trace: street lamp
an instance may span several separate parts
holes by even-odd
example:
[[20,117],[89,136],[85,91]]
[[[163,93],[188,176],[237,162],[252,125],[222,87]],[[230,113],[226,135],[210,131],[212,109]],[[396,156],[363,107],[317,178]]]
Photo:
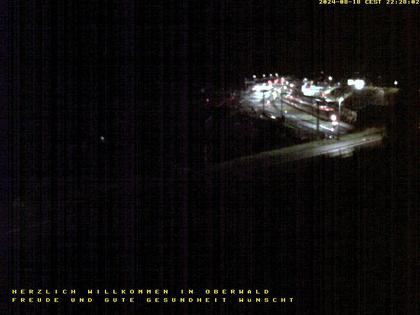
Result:
[[315,100],[315,101],[317,109],[317,126],[316,124],[317,128],[317,132],[316,136],[318,139],[319,135],[320,123],[319,119],[320,111],[319,113],[320,105],[320,100],[316,99]]
[[365,84],[365,81],[361,79],[358,79],[354,81],[354,86],[356,90],[360,90],[364,88]]

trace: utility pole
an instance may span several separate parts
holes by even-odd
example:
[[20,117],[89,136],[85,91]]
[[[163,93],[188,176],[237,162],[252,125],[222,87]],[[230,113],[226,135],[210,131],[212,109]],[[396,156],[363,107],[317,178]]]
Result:
[[320,111],[319,113],[320,105],[320,101],[316,99],[315,102],[316,102],[317,110],[317,116],[316,114],[317,118],[317,137],[319,137],[320,121],[319,122],[320,118],[319,119]]
[[280,91],[280,106],[281,116],[283,119],[284,114],[283,113],[283,85]]
[[263,101],[262,112],[264,116],[265,113],[265,91],[263,91]]
[[261,91],[263,94],[263,103],[262,110],[264,116],[265,114],[265,93],[269,91],[270,90],[261,90]]
[[339,130],[341,119],[341,107],[343,100],[344,102],[344,97],[340,97],[338,101],[338,116],[337,133],[337,140],[339,140],[340,136]]

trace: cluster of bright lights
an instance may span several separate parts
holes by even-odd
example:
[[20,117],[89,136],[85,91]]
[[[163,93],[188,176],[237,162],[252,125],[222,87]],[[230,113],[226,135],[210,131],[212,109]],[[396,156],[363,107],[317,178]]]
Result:
[[313,96],[317,95],[321,92],[322,88],[315,85],[311,85],[307,86],[308,85],[303,85],[301,89],[302,93],[306,96]]
[[272,89],[273,87],[270,85],[260,84],[256,84],[252,89],[252,91],[259,92],[265,92]]
[[357,80],[352,79],[348,79],[347,82],[348,85],[351,86],[355,86],[353,87],[357,90],[360,90],[364,88],[365,86],[365,81],[362,79],[355,79]]

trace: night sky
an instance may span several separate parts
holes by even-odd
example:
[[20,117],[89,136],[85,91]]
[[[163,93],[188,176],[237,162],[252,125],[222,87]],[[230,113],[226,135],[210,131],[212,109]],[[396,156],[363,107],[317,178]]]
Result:
[[340,79],[356,72],[374,79],[380,74],[387,84],[397,80],[410,87],[418,85],[418,42],[419,27],[417,7],[386,7],[320,6],[317,2],[303,1],[216,1],[207,2],[159,1],[137,3],[133,1],[94,1],[65,3],[33,1],[29,4],[23,2],[11,7],[11,33],[20,35],[11,37],[11,71],[19,85],[12,91],[29,97],[24,110],[41,107],[53,111],[62,106],[71,113],[86,111],[83,117],[74,122],[87,129],[86,136],[95,130],[101,134],[109,127],[111,117],[117,115],[123,121],[134,117],[134,111],[139,115],[136,119],[157,128],[165,121],[179,121],[181,130],[188,115],[197,111],[194,98],[203,86],[213,92],[228,91],[242,86],[243,78],[274,72],[299,76],[316,77],[321,70]]

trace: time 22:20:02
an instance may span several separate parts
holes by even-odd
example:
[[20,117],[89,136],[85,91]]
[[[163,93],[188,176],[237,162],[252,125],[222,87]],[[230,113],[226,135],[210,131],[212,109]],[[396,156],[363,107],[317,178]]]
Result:
[[399,4],[418,4],[416,5],[420,4],[420,0],[386,0],[386,4],[388,5]]

